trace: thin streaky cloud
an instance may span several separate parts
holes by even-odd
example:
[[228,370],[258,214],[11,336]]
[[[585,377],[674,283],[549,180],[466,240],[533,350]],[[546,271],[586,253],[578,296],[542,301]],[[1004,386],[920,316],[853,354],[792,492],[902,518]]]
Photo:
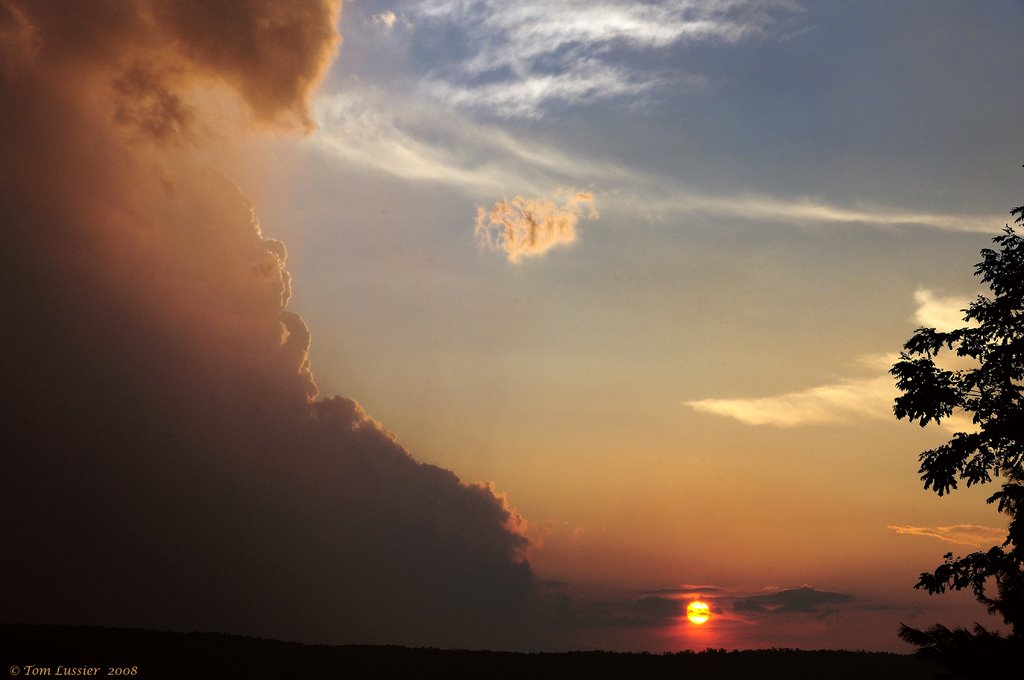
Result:
[[[895,422],[892,407],[899,393],[888,370],[899,357],[891,354],[871,354],[858,357],[852,363],[871,374],[858,378],[846,378],[830,383],[801,390],[763,397],[715,398],[687,401],[683,403],[699,413],[729,417],[747,425],[770,425],[778,427],[791,427],[820,424],[841,423],[859,420],[883,420]],[[964,306],[961,297],[938,297],[925,288],[918,288],[913,295],[916,305],[914,319],[923,325],[943,327],[956,321],[952,309]],[[940,427],[949,432],[974,432],[978,428],[965,413],[957,413],[940,421]]]
[[953,232],[990,233],[996,225],[1006,221],[1002,215],[961,215],[901,210],[890,206],[875,206],[860,208],[838,205],[818,198],[806,197],[777,197],[765,195],[740,193],[730,196],[713,196],[676,190],[654,198],[649,202],[648,209],[652,215],[660,215],[663,219],[684,214],[702,214],[750,220],[787,223],[848,224],[863,224],[884,227],[918,226]]
[[[884,371],[881,375],[857,379],[847,379],[802,390],[764,397],[691,400],[682,403],[702,414],[730,417],[744,424],[754,426],[769,425],[783,428],[870,420],[896,422],[893,413],[893,404],[898,392],[890,375]],[[967,415],[958,413],[941,421],[940,427],[947,432],[970,432],[978,429]]]
[[[552,185],[594,186],[600,196],[603,211],[656,222],[676,221],[693,215],[805,225],[870,226],[877,228],[920,227],[959,232],[990,232],[993,225],[1006,221],[1002,215],[962,215],[905,211],[892,206],[849,208],[821,198],[772,196],[748,193],[716,195],[676,186],[668,187],[662,178],[607,160],[566,153],[556,147],[506,132],[497,126],[476,122],[455,112],[444,112],[411,98],[364,89],[351,88],[342,93],[316,98],[312,109],[318,126],[311,143],[335,158],[352,165],[411,181],[439,182],[461,190],[479,202],[497,194],[545,195]],[[601,187],[622,187],[617,193],[601,193]]]
[[319,128],[312,137],[313,144],[333,157],[355,166],[412,181],[435,181],[451,186],[479,200],[498,194],[544,195],[553,185],[590,184],[599,177],[603,182],[631,182],[632,171],[615,164],[566,154],[553,147],[511,134],[495,126],[478,123],[450,111],[443,111],[396,94],[384,94],[368,88],[317,98],[312,109]]
[[891,379],[887,376],[850,380],[769,397],[724,399],[707,399],[683,402],[700,413],[731,417],[747,425],[770,425],[786,427],[842,422],[859,419],[891,419],[893,398],[897,395]]
[[925,527],[907,525],[888,525],[889,529],[900,535],[924,536],[937,539],[943,542],[980,548],[1002,543],[1005,539],[1005,529],[972,524],[961,524],[949,526]]
[[485,167],[475,167],[466,159],[457,157],[456,153],[439,145],[423,141],[399,128],[389,116],[371,107],[363,106],[361,102],[343,97],[335,97],[328,100],[319,100],[314,111],[319,126],[312,143],[332,156],[362,168],[367,168],[410,181],[426,180],[477,190],[498,190],[505,185],[506,176]]
[[699,413],[731,417],[747,425],[771,425],[779,427],[791,427],[816,424],[843,422],[859,419],[891,419],[892,405],[896,392],[893,381],[886,371],[898,357],[893,354],[871,354],[858,357],[851,362],[858,370],[870,372],[866,377],[839,380],[833,383],[767,397],[695,400],[683,403]]

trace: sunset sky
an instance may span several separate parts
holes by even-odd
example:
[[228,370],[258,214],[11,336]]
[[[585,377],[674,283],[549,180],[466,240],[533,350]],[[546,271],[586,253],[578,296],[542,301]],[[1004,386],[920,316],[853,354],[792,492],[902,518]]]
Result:
[[[916,454],[946,440],[953,430],[895,421],[890,365],[917,326],[951,327],[980,288],[972,267],[1024,197],[1024,100],[1019,92],[1024,5],[1014,2],[801,2],[785,0],[433,0],[284,3],[133,0],[108,3],[0,0],[0,218],[8,257],[3,348],[11,407],[0,420],[13,445],[3,459],[5,533],[23,559],[6,561],[1,572],[6,620],[222,631],[304,641],[502,648],[651,650],[786,647],[911,651],[897,636],[898,625],[997,623],[967,594],[930,597],[911,586],[947,552],[965,553],[1003,541],[1006,521],[983,501],[994,488],[961,489],[943,499],[920,487]],[[712,606],[705,626],[686,622],[685,605],[698,596]]]

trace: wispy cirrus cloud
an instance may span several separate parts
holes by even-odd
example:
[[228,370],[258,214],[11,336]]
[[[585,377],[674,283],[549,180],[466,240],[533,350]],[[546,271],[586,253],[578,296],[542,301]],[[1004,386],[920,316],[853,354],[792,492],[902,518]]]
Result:
[[430,96],[449,105],[462,108],[479,109],[507,118],[531,118],[539,116],[544,105],[552,101],[587,101],[599,98],[609,98],[641,94],[655,85],[655,79],[640,79],[625,69],[605,64],[593,59],[583,59],[574,64],[570,72],[554,73],[532,73],[510,81],[489,82],[470,87],[447,81],[434,81],[429,84]]
[[[408,10],[417,21],[438,24],[464,35],[469,48],[450,63],[439,68],[423,82],[423,90],[441,101],[503,117],[540,117],[551,104],[581,103],[642,93],[667,80],[700,83],[699,75],[654,73],[635,58],[645,52],[687,42],[710,42],[735,43],[753,36],[766,34],[777,17],[799,10],[795,2],[736,0],[667,0],[629,4],[605,1],[565,0],[527,0],[511,3],[494,0],[434,0],[422,2]],[[515,99],[503,93],[515,93]]]
[[[757,220],[780,224],[852,226],[869,226],[877,228],[919,227],[958,232],[987,232],[1004,220],[1003,216],[915,212],[892,206],[848,206],[821,197],[777,196],[745,192],[718,195],[689,188],[611,160],[590,157],[585,153],[569,153],[557,147],[557,140],[540,141],[442,109],[407,94],[353,86],[342,92],[316,98],[312,112],[318,127],[311,142],[332,157],[351,166],[415,182],[436,182],[457,188],[478,201],[497,194],[545,195],[552,186],[594,186],[597,193],[615,186],[615,192],[600,193],[602,211],[657,222],[675,221],[695,215],[736,220]],[[495,98],[509,99],[508,106],[517,106],[511,94],[495,91]]]
[[336,159],[356,167],[412,181],[438,182],[457,188],[478,199],[504,193],[544,195],[552,186],[589,183],[593,180],[632,183],[633,171],[615,164],[565,153],[549,145],[515,135],[495,126],[478,123],[457,114],[396,93],[384,93],[371,88],[350,87],[344,92],[318,98],[312,107],[318,128],[312,139],[314,145]]
[[907,525],[889,525],[889,529],[900,535],[924,536],[940,540],[946,543],[982,548],[1001,543],[1005,540],[1007,530],[998,528],[971,524],[961,524],[957,525],[932,527],[923,527]]
[[717,196],[675,189],[652,197],[644,209],[648,212],[669,216],[688,214],[702,214],[748,220],[752,219],[779,223],[854,225],[859,224],[883,227],[920,226],[942,231],[988,233],[993,230],[993,226],[1005,221],[1004,217],[998,214],[984,215],[921,212],[880,205],[868,206],[853,206],[832,202],[819,197],[799,196],[774,196],[750,193]]

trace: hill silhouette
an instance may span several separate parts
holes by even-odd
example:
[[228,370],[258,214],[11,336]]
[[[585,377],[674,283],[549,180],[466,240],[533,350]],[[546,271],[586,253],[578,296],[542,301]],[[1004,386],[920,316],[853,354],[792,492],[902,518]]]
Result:
[[0,656],[11,677],[38,677],[47,668],[51,678],[61,674],[91,674],[98,677],[171,678],[270,678],[341,677],[353,674],[392,677],[487,677],[491,678],[584,676],[601,678],[624,677],[663,678],[709,677],[719,679],[746,678],[776,678],[885,679],[920,680],[940,677],[938,667],[912,656],[879,652],[779,649],[735,651],[713,650],[659,654],[588,651],[538,653],[450,650],[388,646],[344,646],[312,645],[214,633],[181,633],[82,626],[0,624]]

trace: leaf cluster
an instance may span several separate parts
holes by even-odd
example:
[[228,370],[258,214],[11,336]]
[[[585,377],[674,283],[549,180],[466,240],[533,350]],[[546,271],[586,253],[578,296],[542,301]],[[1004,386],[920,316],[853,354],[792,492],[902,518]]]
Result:
[[941,625],[935,625],[924,631],[914,629],[904,625],[899,632],[901,638],[917,647],[920,656],[943,665],[950,671],[949,675],[937,676],[951,678],[991,678],[1003,675],[1006,669],[1014,667],[1019,662],[1021,649],[1017,641],[987,630],[978,624],[971,630],[960,627],[951,629]]

